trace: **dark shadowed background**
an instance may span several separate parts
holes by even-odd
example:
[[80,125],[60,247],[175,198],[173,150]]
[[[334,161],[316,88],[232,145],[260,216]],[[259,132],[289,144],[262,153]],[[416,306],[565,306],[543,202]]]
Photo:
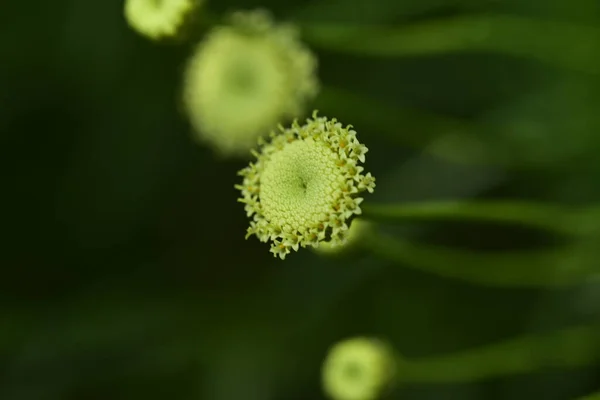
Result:
[[[349,336],[367,334],[385,337],[403,354],[417,357],[467,349],[532,332],[600,321],[600,286],[590,281],[560,290],[486,287],[438,276],[366,254],[351,258],[325,258],[306,250],[290,255],[284,262],[273,258],[264,244],[244,238],[247,220],[233,187],[246,160],[223,160],[195,141],[179,102],[182,70],[195,40],[173,43],[153,43],[136,34],[125,24],[121,1],[61,0],[50,2],[6,2],[0,8],[0,161],[2,174],[0,194],[2,238],[0,250],[0,400],[89,399],[208,399],[212,400],[321,399],[320,366],[330,344]],[[483,197],[525,199],[576,205],[600,202],[600,74],[544,63],[532,58],[482,51],[414,56],[376,56],[316,47],[324,91],[310,107],[354,126],[369,149],[367,167],[379,180],[370,201],[416,201]],[[536,0],[318,0],[308,1],[206,0],[212,14],[261,6],[271,9],[278,19],[291,19],[303,26],[333,22],[398,27],[449,16],[497,12],[537,18],[559,19],[580,26],[600,26],[600,4],[595,0],[558,1]],[[407,385],[390,394],[396,399],[526,399],[569,400],[600,388],[600,368],[591,366],[504,377],[463,384]],[[497,250],[554,245],[563,239],[540,233],[473,223],[422,223],[396,227],[426,243],[469,249]],[[475,158],[462,140],[443,145],[456,126],[467,127],[485,145]],[[595,245],[588,257],[600,256]]]

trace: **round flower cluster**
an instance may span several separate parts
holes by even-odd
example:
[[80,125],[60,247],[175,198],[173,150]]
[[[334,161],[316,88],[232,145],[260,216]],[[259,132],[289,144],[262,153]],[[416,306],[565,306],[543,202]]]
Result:
[[124,6],[125,17],[131,27],[141,34],[155,40],[171,37],[178,35],[186,23],[191,19],[193,12],[200,4],[200,0],[126,0]]
[[331,348],[323,364],[322,371],[323,388],[327,395],[334,400],[374,400],[380,397],[381,393],[393,382],[396,366],[393,352],[385,343],[378,340],[364,337],[356,337],[336,344]]
[[360,143],[352,126],[343,127],[336,119],[329,120],[325,117],[318,117],[316,110],[302,127],[295,121],[290,129],[280,128],[280,134],[272,132],[269,141],[259,139],[260,152],[252,151],[257,160],[239,172],[244,182],[236,187],[243,194],[239,201],[244,203],[247,216],[252,218],[246,237],[254,235],[262,242],[271,242],[271,252],[282,259],[293,250],[308,246],[318,247],[320,242],[327,241],[333,246],[345,244],[350,220],[361,213],[360,205],[363,200],[359,195],[363,191],[373,192],[376,180],[370,173],[362,174],[364,168],[358,164],[365,161],[366,146]]
[[192,126],[196,132],[199,140],[213,146],[220,155],[245,155],[255,144],[258,137],[266,135],[282,120],[295,118],[304,111],[304,104],[315,96],[318,90],[316,74],[317,61],[310,51],[300,42],[297,31],[293,26],[274,23],[266,11],[259,10],[247,12],[238,12],[231,15],[230,24],[214,28],[199,45],[189,61],[184,77],[183,102]]

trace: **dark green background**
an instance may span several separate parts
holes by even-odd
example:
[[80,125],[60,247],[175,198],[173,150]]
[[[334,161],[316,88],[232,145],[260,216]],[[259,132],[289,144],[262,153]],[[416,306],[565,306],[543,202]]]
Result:
[[[328,259],[303,250],[282,262],[272,258],[267,245],[244,239],[247,220],[233,188],[245,160],[223,160],[195,142],[179,101],[182,71],[194,41],[155,44],[134,33],[124,21],[121,1],[61,0],[50,2],[5,2],[0,12],[0,142],[2,226],[4,233],[0,248],[0,400],[75,399],[321,399],[319,367],[330,344],[356,334],[382,335],[406,356],[431,355],[468,348],[527,333],[600,320],[600,286],[592,283],[557,291],[480,287],[423,273],[364,254],[351,259]],[[477,197],[506,197],[586,205],[600,201],[599,75],[575,73],[527,59],[491,53],[456,54],[416,57],[377,58],[316,49],[320,64],[319,75],[324,86],[355,96],[345,104],[323,95],[310,106],[354,125],[369,149],[367,164],[379,182],[372,201],[426,200]],[[270,8],[278,18],[308,23],[339,22],[399,26],[441,16],[493,11],[552,18],[596,26],[600,23],[600,3],[594,0],[560,1],[534,0],[404,0],[240,1],[228,0],[206,4],[213,13],[258,6]],[[408,385],[391,393],[397,399],[532,399],[567,400],[600,388],[598,367],[575,370],[560,370],[458,385]],[[484,249],[548,246],[562,239],[527,231],[474,224],[421,224],[402,227],[411,235],[432,243]],[[460,162],[460,147],[453,162],[429,155],[402,138],[423,135],[433,144],[443,132],[432,131],[436,115],[474,125],[491,150],[511,154],[510,163],[487,165]],[[375,104],[384,104],[390,112],[373,125]]]

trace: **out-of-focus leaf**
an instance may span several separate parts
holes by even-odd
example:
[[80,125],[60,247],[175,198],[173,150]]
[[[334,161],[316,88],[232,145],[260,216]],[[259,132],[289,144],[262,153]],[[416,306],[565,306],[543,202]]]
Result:
[[428,54],[473,51],[496,52],[512,56],[525,57],[578,71],[596,74],[600,73],[600,29],[594,26],[586,26],[556,21],[505,15],[474,15],[450,18],[418,23],[397,28],[372,25],[321,23],[307,23],[302,26],[305,39],[314,46],[340,52],[349,52],[367,56],[390,57],[424,55]]

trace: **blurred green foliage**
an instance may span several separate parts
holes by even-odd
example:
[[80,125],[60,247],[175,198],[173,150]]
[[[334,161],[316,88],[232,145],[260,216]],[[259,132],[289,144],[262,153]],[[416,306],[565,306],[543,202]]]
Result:
[[[363,334],[385,337],[407,358],[467,357],[477,351],[511,342],[517,354],[526,354],[538,344],[552,361],[540,370],[455,382],[444,379],[455,367],[443,366],[441,379],[407,382],[389,395],[398,399],[574,399],[600,389],[600,348],[592,336],[573,348],[561,341],[546,347],[535,336],[600,322],[599,245],[598,217],[581,220],[591,234],[575,242],[538,230],[469,221],[411,221],[382,227],[382,233],[428,248],[423,254],[399,251],[401,260],[368,251],[351,258],[325,258],[305,250],[282,262],[272,258],[264,245],[243,239],[247,222],[233,186],[245,161],[224,161],[194,142],[180,102],[182,68],[193,43],[154,44],[135,34],[124,22],[121,2],[61,0],[36,4],[9,1],[0,14],[0,89],[0,130],[3,244],[0,256],[0,400],[89,399],[321,399],[319,368],[329,345],[346,337]],[[369,148],[367,166],[379,180],[372,202],[417,202],[465,199],[514,199],[570,207],[593,207],[600,202],[599,126],[600,92],[599,55],[600,3],[594,0],[553,1],[537,0],[372,0],[277,1],[227,0],[205,4],[214,15],[239,8],[267,7],[279,18],[297,21],[319,57],[323,91],[313,106],[323,114],[353,124]],[[509,22],[489,46],[446,46],[441,52],[434,48],[447,33],[434,31],[440,21],[471,21],[478,16],[504,15],[520,24],[516,31]],[[560,263],[567,277],[580,264],[587,272],[560,288],[497,286],[496,273],[522,283],[520,274],[557,282],[554,254],[567,243],[571,246]],[[361,40],[344,47],[328,35],[350,26]],[[543,275],[543,264],[530,265],[522,251],[543,252],[549,275]],[[466,268],[490,282],[467,282],[459,271]],[[418,262],[432,260],[444,270],[431,273]],[[454,22],[453,28],[470,38],[466,25]],[[570,348],[574,358],[586,363],[569,363]],[[425,376],[441,371],[424,367]]]

